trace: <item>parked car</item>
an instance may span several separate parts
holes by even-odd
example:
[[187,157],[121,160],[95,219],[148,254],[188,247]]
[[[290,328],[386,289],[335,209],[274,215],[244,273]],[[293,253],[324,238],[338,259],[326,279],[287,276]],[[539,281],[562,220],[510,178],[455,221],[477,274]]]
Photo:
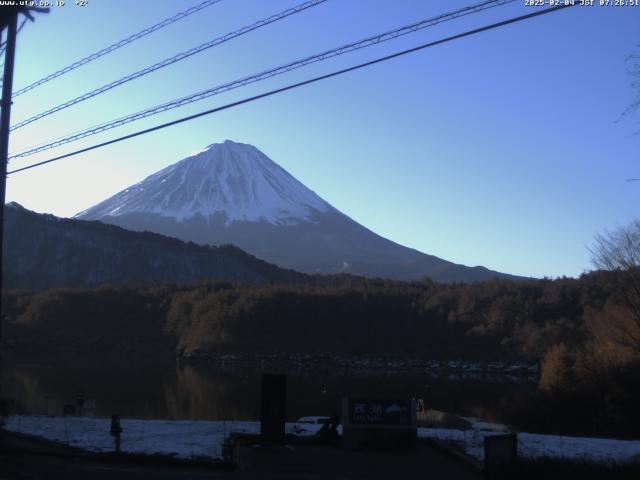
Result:
[[326,416],[305,416],[300,418],[294,423],[311,424],[325,424],[329,422],[330,421],[330,417]]
[[294,424],[292,428],[292,432],[297,435],[316,435],[322,430],[327,428],[331,422],[331,418],[327,416],[305,416],[299,418]]

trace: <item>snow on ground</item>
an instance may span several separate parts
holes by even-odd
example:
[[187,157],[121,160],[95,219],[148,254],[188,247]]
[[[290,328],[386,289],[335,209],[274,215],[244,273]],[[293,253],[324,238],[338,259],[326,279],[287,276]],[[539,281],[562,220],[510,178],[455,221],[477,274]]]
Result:
[[[260,422],[242,421],[186,421],[164,420],[144,420],[122,419],[121,424],[123,431],[121,437],[121,450],[126,453],[171,455],[180,458],[221,458],[223,442],[231,432],[258,434],[260,429]],[[111,418],[56,417],[34,416],[12,416],[6,420],[4,428],[9,431],[31,435],[94,452],[114,452],[114,439],[109,432],[111,424]],[[287,433],[303,436],[315,434],[322,425],[298,424],[291,423],[286,425]]]
[[[555,435],[524,433],[517,433],[518,456],[531,458],[544,457],[566,458],[605,462],[618,462],[633,459],[640,460],[640,440],[620,440],[600,438],[575,437]],[[422,438],[432,438],[451,443],[463,449],[469,455],[480,461],[484,460],[484,437],[501,433],[498,429],[484,430],[477,428],[467,431],[436,428],[418,428],[418,436]]]
[[536,457],[564,457],[602,461],[618,461],[632,459],[640,460],[640,441],[629,441],[597,438],[573,437],[524,433],[519,433],[518,438],[519,444],[523,445],[527,456]]
[[[127,453],[171,455],[180,458],[221,458],[223,441],[233,432],[258,434],[260,429],[259,422],[245,421],[195,421],[122,419],[121,424],[123,431],[121,438],[121,450]],[[4,428],[10,431],[36,436],[95,452],[113,452],[115,439],[109,434],[111,420],[107,418],[59,417],[31,416],[12,416],[7,419]],[[596,461],[621,461],[640,458],[640,440],[629,441],[598,438],[588,438],[526,433],[518,433],[518,453],[524,457],[551,457],[581,459]],[[504,426],[475,422],[474,428],[466,431],[440,428],[418,428],[418,437],[439,439],[464,449],[466,453],[481,461],[483,460],[483,445],[485,436],[498,434],[504,431]],[[316,433],[323,425],[304,423],[286,423],[286,432],[300,436],[308,436]]]

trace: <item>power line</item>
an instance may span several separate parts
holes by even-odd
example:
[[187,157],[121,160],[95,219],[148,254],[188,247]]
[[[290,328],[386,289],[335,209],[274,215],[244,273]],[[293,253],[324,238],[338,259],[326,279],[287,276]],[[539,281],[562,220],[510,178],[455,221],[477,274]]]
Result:
[[91,62],[124,46],[191,15],[217,3],[222,0],[206,0],[201,3],[164,20],[128,37],[83,58],[69,65],[46,76],[37,81],[18,90],[14,93],[13,97],[16,97],[39,86],[63,75],[81,66]]
[[487,1],[424,20],[330,50],[265,71],[224,84],[131,114],[112,121],[95,126],[38,147],[33,147],[11,156],[9,159],[22,158],[84,138],[154,115],[220,94],[236,88],[267,79],[293,70],[304,66],[400,37],[431,26],[502,5],[516,1],[514,0],[492,0]]
[[106,92],[119,86],[187,58],[208,49],[226,42],[260,28],[326,2],[328,0],[309,0],[297,6],[290,8],[266,18],[190,49],[177,54],[172,57],[166,59],[107,84],[24,120],[12,126],[11,131],[15,130],[47,116]]
[[198,118],[232,108],[264,98],[350,72],[441,44],[494,29],[574,6],[571,3],[537,11],[478,28],[405,50],[353,66],[289,85],[195,114],[136,132],[52,158],[10,171],[8,174],[12,174],[27,170],[73,156],[126,140]]
[[[324,59],[388,40],[455,18],[516,1],[514,0],[491,0],[439,16],[434,19],[425,20],[396,30],[372,37],[317,55],[300,60],[276,69],[245,78],[220,86],[140,112],[113,121],[115,125],[100,129],[97,133],[126,123],[190,103],[251,83],[265,79]],[[75,99],[18,123],[12,127],[12,131],[39,119],[114,87],[108,85]],[[81,137],[92,135],[93,133]]]
[[[25,24],[29,18],[25,16],[22,21],[16,32],[16,36],[18,35],[25,25]],[[3,42],[1,47],[0,50],[0,56],[2,56],[5,52],[7,44],[6,42]],[[0,71],[4,71],[4,68],[5,62],[2,62],[2,64],[0,64]],[[3,85],[3,80],[0,80],[0,85]],[[31,19],[33,20],[33,16]]]
[[[23,28],[25,24],[28,19],[26,16],[22,21],[16,32],[16,35],[20,33],[20,32]],[[4,55],[6,48],[7,43],[6,42],[2,42],[1,44],[0,42],[0,56]],[[4,66],[4,62],[0,65],[0,70]]]
[[[17,29],[16,34],[20,33],[25,24],[28,19],[28,17],[25,17]],[[4,54],[4,52],[6,48],[7,42],[1,42],[0,45],[0,54]]]

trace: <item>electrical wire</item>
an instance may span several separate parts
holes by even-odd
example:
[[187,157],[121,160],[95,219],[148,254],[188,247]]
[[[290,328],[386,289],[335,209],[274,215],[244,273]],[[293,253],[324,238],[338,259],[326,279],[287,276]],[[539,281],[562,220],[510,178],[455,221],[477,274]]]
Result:
[[[3,61],[0,65],[0,88],[1,90],[4,84],[4,70],[5,62]],[[16,32],[16,36],[18,35],[25,25],[29,17],[25,16],[23,19]],[[1,47],[0,56],[4,56],[4,55],[6,51],[6,42],[3,42]]]
[[[22,21],[16,32],[16,35],[20,33],[20,32],[23,28],[28,18],[25,17]],[[6,42],[2,42],[0,45],[0,57],[4,55],[6,48]],[[3,61],[0,65],[0,72],[2,72],[4,67],[4,63]],[[0,84],[4,83],[2,82],[4,81],[0,80]]]
[[44,77],[18,90],[12,96],[16,97],[65,74],[95,60],[139,39],[187,17],[208,7],[220,2],[222,0],[206,0],[201,3],[164,20],[128,37],[110,45]]
[[290,8],[254,23],[246,26],[222,36],[177,54],[145,68],[127,75],[123,77],[47,110],[19,122],[11,127],[11,131],[15,130],[52,114],[89,99],[136,79],[190,57],[196,54],[265,26],[326,2],[328,0],[309,0],[295,7]]
[[353,66],[289,85],[218,107],[126,135],[65,154],[43,161],[32,164],[10,171],[8,175],[31,169],[83,153],[149,133],[198,118],[232,108],[264,98],[337,76],[425,49],[448,42],[536,17],[575,6],[573,4],[565,4],[536,11],[531,13],[481,27],[405,50]]
[[112,121],[95,126],[38,147],[31,147],[19,153],[10,156],[9,159],[22,158],[75,141],[154,115],[220,94],[228,91],[237,88],[283,74],[298,68],[397,38],[440,23],[516,1],[514,0],[492,0],[487,1],[424,20],[377,35],[308,57],[265,71],[199,92],[122,117]]

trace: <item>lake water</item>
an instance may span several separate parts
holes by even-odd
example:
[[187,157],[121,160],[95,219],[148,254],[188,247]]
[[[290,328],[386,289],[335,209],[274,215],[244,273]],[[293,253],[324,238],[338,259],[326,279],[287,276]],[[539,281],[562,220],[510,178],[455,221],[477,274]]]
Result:
[[[116,368],[77,363],[61,365],[4,365],[4,394],[15,399],[18,411],[27,414],[61,415],[64,404],[74,404],[77,393],[82,392],[85,398],[95,400],[95,415],[104,417],[117,413],[126,418],[229,420],[259,418],[260,381],[263,370],[259,365],[238,367],[171,365],[147,367],[123,366]],[[503,420],[501,410],[511,401],[535,390],[535,382],[497,375],[492,377],[477,377],[450,375],[430,376],[420,371],[391,371],[369,370],[336,371],[329,368],[317,368],[312,371],[287,371],[288,398],[287,415],[289,421],[308,415],[330,415],[339,411],[341,398],[345,396],[406,397],[424,398],[427,407],[499,422]]]

